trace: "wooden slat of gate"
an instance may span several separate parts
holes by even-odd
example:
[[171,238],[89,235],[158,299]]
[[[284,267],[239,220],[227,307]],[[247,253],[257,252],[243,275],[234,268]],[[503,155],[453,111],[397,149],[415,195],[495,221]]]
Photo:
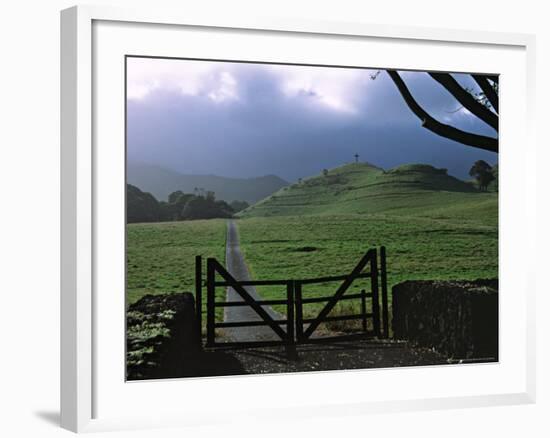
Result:
[[[221,264],[214,259],[209,258],[209,260],[214,270],[222,276],[228,284],[231,287],[238,293],[263,320],[267,322],[272,329],[282,340],[286,340],[287,335],[284,330],[281,329],[277,323],[248,293],[240,283],[231,276]],[[214,279],[212,279],[212,289],[214,286]],[[214,305],[208,306],[214,309]],[[214,299],[210,302],[214,304]]]
[[[327,303],[320,313],[316,320],[310,324],[303,334],[304,338],[308,338],[323,321],[334,307],[340,298],[358,276],[369,261],[371,262],[371,273],[373,276],[377,269],[376,262],[376,249],[370,249],[362,258],[356,266],[339,287],[334,295]],[[374,266],[372,260],[374,259]],[[376,285],[376,292],[377,290],[377,283]],[[374,278],[373,283],[374,285]]]

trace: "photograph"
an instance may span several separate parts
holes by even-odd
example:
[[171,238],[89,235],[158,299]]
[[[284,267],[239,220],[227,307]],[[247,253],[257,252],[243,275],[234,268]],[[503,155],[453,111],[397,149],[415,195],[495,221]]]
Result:
[[127,55],[125,59],[126,225],[125,280],[126,372],[126,381],[161,379],[429,366],[460,366],[499,361],[499,311],[498,288],[499,258],[499,75],[486,73],[403,70],[377,67],[270,63],[247,60],[198,59]]

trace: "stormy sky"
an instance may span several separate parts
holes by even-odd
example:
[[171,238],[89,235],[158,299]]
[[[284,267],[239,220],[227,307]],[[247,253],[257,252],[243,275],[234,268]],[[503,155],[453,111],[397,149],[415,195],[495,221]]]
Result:
[[[497,154],[466,146],[440,137],[421,127],[419,120],[412,113],[385,72],[381,71],[374,81],[370,78],[377,70],[343,68],[138,58],[127,58],[127,152],[129,161],[154,164],[188,174],[212,174],[231,177],[250,177],[275,174],[289,181],[319,173],[321,169],[352,162],[355,152],[364,161],[386,168],[408,163],[425,163],[449,169],[449,174],[465,179],[473,162],[482,158],[492,164],[497,162]],[[472,132],[494,136],[495,132],[461,107],[444,88],[423,72],[402,72],[402,77],[419,103],[435,117],[441,121]],[[454,74],[455,78],[465,86],[476,89],[467,75]]]

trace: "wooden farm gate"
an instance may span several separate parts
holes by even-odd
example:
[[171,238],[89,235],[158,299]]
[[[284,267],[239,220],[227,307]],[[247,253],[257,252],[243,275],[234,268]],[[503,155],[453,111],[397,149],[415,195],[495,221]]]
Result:
[[[389,333],[386,256],[385,247],[381,247],[378,254],[377,248],[368,250],[349,274],[306,279],[237,281],[215,258],[206,258],[206,280],[203,279],[202,256],[196,256],[196,307],[199,329],[202,333],[202,319],[203,285],[206,285],[206,347],[255,347],[277,345],[284,345],[290,350],[294,349],[296,344],[319,342],[330,340],[341,340],[354,337],[371,338],[387,338]],[[217,342],[215,332],[217,328],[253,327],[251,326],[269,326],[279,339],[272,341],[257,341],[252,339],[246,342]],[[332,337],[311,337],[319,325],[328,321],[361,320],[363,329],[353,334]],[[254,310],[261,319],[253,321],[221,322],[216,321],[216,308],[226,308],[232,306],[248,306]],[[246,290],[245,286],[282,286],[284,290],[284,298],[279,299],[261,300],[254,299]],[[342,281],[333,295],[303,298],[304,285]],[[361,300],[361,309],[359,313],[330,316],[331,312],[340,301]],[[232,287],[243,301],[216,301],[216,290],[220,287]],[[268,305],[284,305],[286,309],[286,319],[275,319],[261,307]],[[370,279],[370,290],[362,289],[359,293],[345,294],[356,279]],[[326,303],[314,318],[304,318],[304,306],[315,303]],[[367,305],[368,297],[371,303],[369,310]],[[367,321],[371,321],[371,330]]]

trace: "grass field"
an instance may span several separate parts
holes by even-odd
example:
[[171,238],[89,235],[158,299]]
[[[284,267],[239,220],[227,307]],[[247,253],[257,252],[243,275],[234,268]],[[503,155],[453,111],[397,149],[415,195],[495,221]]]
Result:
[[[134,224],[127,225],[127,304],[133,303],[146,294],[166,293],[187,291],[194,292],[195,264],[195,256],[214,257],[223,262],[225,258],[225,235],[226,225],[224,219],[213,219],[181,222]],[[220,299],[224,298],[224,291],[219,288]]]
[[[328,275],[338,275],[350,272],[368,248],[387,246],[389,287],[406,279],[463,279],[494,278],[498,277],[498,193],[480,193],[470,184],[447,175],[445,171],[422,165],[407,165],[386,171],[366,163],[346,165],[329,171],[327,175],[315,176],[281,190],[260,203],[244,211],[238,223],[242,248],[253,277],[259,279],[311,278]],[[338,283],[311,285],[304,290],[304,296],[330,295],[337,289]],[[280,296],[281,291],[265,287],[259,291],[268,299]],[[310,304],[305,310],[314,316],[323,304]],[[366,288],[366,280],[354,282],[351,292]]]
[[[242,249],[253,279],[298,279],[349,273],[368,249],[384,245],[388,249],[388,286],[410,279],[470,279],[498,277],[498,193],[479,193],[470,185],[429,166],[418,165],[404,166],[388,171],[366,164],[353,164],[331,170],[328,174],[311,178],[282,190],[243,212],[237,221]],[[194,290],[194,257],[198,254],[225,262],[225,219],[128,225],[127,267],[128,271],[127,297],[130,304],[145,294]],[[338,283],[305,286],[304,296],[331,295],[338,288]],[[258,290],[264,298],[283,297],[282,289],[262,287]],[[316,314],[322,304],[311,304],[306,307],[306,316]],[[350,293],[368,287],[364,280],[354,282]],[[218,287],[219,300],[223,299],[225,291]],[[218,308],[218,319],[222,317]]]
[[[494,278],[498,276],[498,247],[496,226],[422,217],[375,215],[364,216],[350,215],[345,216],[326,216],[259,218],[242,219],[238,223],[242,248],[253,277],[257,279],[300,279],[331,275],[339,275],[350,272],[365,252],[372,247],[387,246],[388,286],[410,279],[463,279]],[[328,283],[305,287],[303,296],[319,296],[333,294],[339,283]],[[264,287],[259,291],[267,298],[276,298],[282,291]],[[357,291],[366,287],[366,280],[357,280],[348,292]],[[314,314],[320,305],[311,304],[308,309]]]

